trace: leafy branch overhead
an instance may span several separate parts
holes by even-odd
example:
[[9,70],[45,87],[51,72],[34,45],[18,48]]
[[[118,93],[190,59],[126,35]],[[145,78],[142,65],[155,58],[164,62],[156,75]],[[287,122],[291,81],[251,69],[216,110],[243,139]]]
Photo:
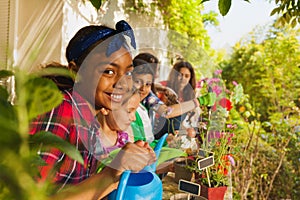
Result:
[[280,18],[279,16],[277,23],[280,25],[289,24],[291,24],[292,27],[294,27],[298,24],[300,24],[300,1],[298,0],[275,0],[277,7],[273,9],[270,15],[273,16],[271,15],[279,14]]
[[[300,23],[300,1],[298,0],[275,0],[276,6],[272,11],[271,10],[270,17],[276,14],[280,15],[277,21],[277,24],[280,25],[284,26],[285,24],[289,24],[293,27]],[[233,0],[219,0],[218,2],[218,6],[220,14],[223,16],[227,15],[231,7],[232,1]],[[211,1],[209,0],[203,0],[202,3]],[[249,3],[251,3],[251,1],[249,0],[243,0]],[[271,0],[268,1],[271,2]]]
[[[271,16],[278,14],[279,16],[277,23],[278,25],[282,25],[289,24],[293,27],[294,27],[298,24],[300,24],[300,1],[298,0],[275,0],[276,6],[271,12],[270,15]],[[232,4],[232,0],[219,0],[218,3],[218,7],[219,11],[222,16],[226,16],[228,13],[230,9]],[[108,0],[89,0],[94,7],[98,10],[99,10],[102,5],[104,1],[110,1]],[[168,4],[172,4],[172,1],[157,1],[156,4],[160,6],[161,3],[165,5]],[[202,0],[200,4],[207,3],[212,0]],[[251,1],[249,0],[242,0],[246,2],[251,3]],[[133,0],[134,2],[139,1],[139,2],[142,0]],[[271,2],[271,0],[267,1]],[[86,0],[81,0],[84,1]]]

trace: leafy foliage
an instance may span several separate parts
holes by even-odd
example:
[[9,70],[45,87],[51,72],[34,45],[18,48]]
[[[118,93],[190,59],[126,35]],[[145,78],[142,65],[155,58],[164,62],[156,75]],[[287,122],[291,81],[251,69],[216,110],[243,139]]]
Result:
[[300,1],[298,0],[275,0],[277,7],[273,9],[270,15],[280,14],[281,16],[278,18],[277,23],[278,25],[282,25],[289,24],[293,27],[294,27],[298,24],[300,24]]
[[83,164],[83,160],[80,154],[76,153],[74,153],[74,147],[71,145],[66,145],[66,142],[59,137],[53,136],[54,135],[50,133],[45,131],[43,131],[33,135],[29,140],[29,144],[31,144],[31,148],[35,149],[39,149],[41,143],[43,146],[43,148],[50,147],[50,148],[55,146],[57,148],[64,152],[68,155],[73,159],[78,161],[79,163]]
[[218,25],[217,14],[213,12],[203,14],[202,12],[204,8],[201,0],[191,1],[187,0],[179,1],[174,0],[160,1],[151,1],[151,3],[141,0],[133,2],[124,5],[130,6],[130,9],[124,9],[128,11],[142,14],[148,13],[150,15],[154,15],[158,10],[162,17],[168,34],[168,39],[170,42],[168,48],[169,57],[172,65],[175,58],[182,58],[192,63],[196,68],[196,73],[199,77],[203,75],[211,74],[210,67],[212,67],[211,59],[206,52],[215,53],[210,47],[210,40],[205,26],[209,24],[216,26]]
[[[244,132],[241,132],[245,139],[246,145],[240,153],[238,164],[239,168],[235,172],[235,183],[238,184],[237,190],[242,199],[249,198],[267,199],[282,198],[293,198],[298,195],[299,187],[298,181],[294,179],[294,176],[299,176],[300,172],[296,165],[299,165],[299,154],[294,154],[299,151],[299,133],[300,117],[299,100],[300,88],[299,81],[300,76],[299,68],[300,48],[298,39],[300,31],[287,28],[283,29],[278,29],[274,28],[269,30],[263,41],[261,42],[262,34],[258,33],[252,35],[251,42],[243,44],[236,44],[230,59],[222,63],[221,66],[224,71],[223,76],[229,83],[234,80],[243,85],[246,94],[249,94],[249,100],[257,114],[252,116],[248,119],[251,123],[245,127]],[[284,185],[289,182],[289,188],[278,187]],[[252,177],[250,181],[242,178],[244,177]],[[245,110],[246,107],[240,107],[240,110]],[[293,176],[289,171],[294,172]]]
[[37,150],[42,146],[55,147],[60,149],[71,157],[82,163],[82,157],[75,147],[70,144],[59,137],[48,132],[40,132],[33,136],[29,136],[29,125],[31,120],[41,114],[50,110],[62,102],[62,96],[55,84],[51,81],[32,74],[28,74],[23,71],[11,71],[1,70],[0,77],[5,80],[13,76],[16,83],[16,91],[15,89],[16,98],[14,102],[8,100],[10,96],[6,88],[0,85],[0,130],[1,134],[0,141],[0,154],[1,158],[0,165],[0,199],[31,199],[41,200],[46,198],[52,187],[49,182],[37,183],[36,178],[38,174],[38,166],[45,164],[41,158],[37,155]]
[[236,148],[234,140],[238,137],[239,130],[242,126],[238,120],[244,119],[244,117],[237,115],[237,111],[240,106],[248,103],[247,95],[244,94],[242,84],[233,84],[234,86],[231,91],[226,88],[221,76],[222,70],[216,70],[213,78],[203,79],[199,85],[203,85],[201,91],[208,86],[217,94],[217,100],[214,106],[209,110],[201,115],[200,120],[199,127],[201,139],[201,149],[202,149],[208,152],[213,152],[214,160],[215,161],[214,165],[205,170],[195,170],[202,175],[198,181],[210,187],[227,186],[229,185],[229,174],[232,168],[231,167],[235,165],[234,158],[237,157],[235,148]]
[[158,9],[162,15],[166,29],[174,31],[188,38],[194,41],[201,47],[205,49],[209,49],[209,38],[206,30],[203,23],[208,24],[218,25],[218,22],[216,18],[217,14],[212,12],[206,14],[200,13],[203,9],[203,5],[201,5],[202,0],[190,1],[186,0],[182,1],[169,0],[165,1],[154,1],[150,3],[142,0],[137,0],[139,1],[134,1],[133,6],[130,7],[129,11],[134,11],[141,14],[146,13],[154,15],[154,12]]
[[[276,6],[271,12],[270,14],[271,16],[276,14],[280,15],[277,21],[277,25],[279,25],[283,26],[289,24],[293,27],[300,23],[300,1],[298,0],[275,0]],[[218,5],[219,11],[222,16],[226,16],[231,8],[231,4],[232,0],[218,0]],[[202,3],[211,1],[209,0],[203,0]],[[249,0],[243,0],[250,3],[252,2]]]
[[201,1],[190,1],[186,0],[182,1],[168,0],[170,1],[162,1],[158,3],[158,6],[161,11],[165,23],[171,31],[173,30],[187,37],[192,39],[198,43],[202,47],[207,48],[209,43],[209,38],[207,32],[204,27],[203,21],[203,17],[200,10],[203,10],[203,6],[201,5]]
[[[30,79],[25,83],[25,91],[27,94],[31,94],[27,99],[26,105],[28,109],[28,116],[29,120],[31,120],[37,116],[46,112],[50,111],[53,107],[53,105],[58,105],[62,100],[62,96],[61,94],[57,92],[57,88],[54,82],[48,80],[44,78],[39,77],[35,77]],[[39,87],[36,86],[39,85]],[[35,98],[38,97],[40,98]]]
[[[293,27],[300,23],[300,1],[298,0],[275,0],[276,6],[271,12],[270,14],[271,16],[276,14],[280,15],[277,21],[277,25],[279,25],[283,26],[287,24],[289,24]],[[226,16],[228,13],[231,7],[232,0],[219,0],[218,5],[219,11],[222,16]],[[103,1],[101,0],[89,0],[96,9],[99,10],[101,6]],[[171,0],[167,0],[169,1],[163,1],[161,2],[157,1],[159,5],[161,3],[164,5],[170,5]],[[211,0],[200,0],[195,2],[197,2],[197,4],[202,3],[208,2]],[[137,1],[139,2],[134,5],[142,5],[144,8],[145,4],[141,1]],[[243,1],[251,3],[250,0],[245,0]],[[135,8],[139,9],[141,7],[137,6]],[[143,9],[142,12],[144,11]]]

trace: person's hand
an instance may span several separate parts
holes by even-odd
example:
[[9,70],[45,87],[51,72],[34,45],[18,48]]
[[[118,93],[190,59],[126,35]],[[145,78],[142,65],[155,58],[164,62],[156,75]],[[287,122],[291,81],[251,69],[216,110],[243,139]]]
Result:
[[138,172],[144,168],[144,167],[153,163],[157,160],[156,159],[155,153],[148,143],[143,141],[135,141],[137,142],[133,143],[128,142],[120,151],[114,159],[109,165],[112,168],[117,170],[121,173],[125,170],[130,170],[134,172]]
[[208,92],[208,93],[202,96],[198,97],[197,96],[198,103],[199,101],[200,106],[205,106],[210,107],[214,105],[216,100],[216,94],[213,92]]
[[175,91],[170,88],[157,83],[155,83],[155,85],[156,95],[168,106],[179,103],[178,96]]

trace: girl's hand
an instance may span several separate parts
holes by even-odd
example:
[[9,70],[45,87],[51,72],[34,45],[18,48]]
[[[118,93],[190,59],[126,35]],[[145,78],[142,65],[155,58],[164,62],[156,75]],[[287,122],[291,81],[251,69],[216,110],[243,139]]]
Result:
[[153,163],[157,160],[156,159],[155,153],[148,143],[143,141],[137,141],[134,143],[128,142],[120,151],[115,158],[109,165],[112,168],[117,170],[121,173],[125,170],[130,170],[134,172],[138,172],[144,168],[144,167]]

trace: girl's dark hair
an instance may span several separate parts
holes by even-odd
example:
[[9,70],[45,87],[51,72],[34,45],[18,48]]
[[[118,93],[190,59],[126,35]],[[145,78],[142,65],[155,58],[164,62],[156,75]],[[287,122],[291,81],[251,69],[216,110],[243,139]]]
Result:
[[[124,36],[125,35],[129,36],[131,40],[131,44],[133,48],[136,48],[135,40],[134,35],[132,29],[126,21],[122,20],[116,24],[116,29],[112,29],[108,27],[101,25],[100,26],[94,25],[87,26],[80,29],[73,37],[69,42],[66,51],[66,57],[68,62],[68,66],[63,65],[55,62],[43,66],[43,68],[64,68],[70,70],[72,74],[74,73],[76,74],[79,70],[79,68],[86,57],[96,46],[104,41],[109,38],[110,39],[105,47],[102,51],[106,51],[106,56],[110,56],[114,52],[118,50],[123,46],[128,49],[127,42]],[[70,77],[67,77],[59,75],[50,74],[42,77],[48,78],[54,81],[61,90],[68,89],[72,88],[74,84],[74,79]]]
[[[126,35],[130,38],[132,47],[136,48],[135,38],[131,27],[126,21],[122,20],[116,23],[115,29],[110,28],[106,26],[100,25],[101,26],[96,25],[92,25],[81,28],[74,36],[70,41],[66,49],[66,57],[69,63],[72,61],[76,63],[77,67],[81,65],[84,59],[91,51],[93,49],[100,43],[109,38],[111,39],[105,48],[106,52],[106,56],[110,56],[113,52],[121,48],[121,45],[128,49],[128,45],[124,35]],[[110,37],[114,35],[116,37]]]
[[144,74],[150,74],[152,77],[152,82],[151,89],[154,93],[156,92],[155,89],[154,85],[155,73],[153,70],[153,69],[149,63],[141,59],[137,59],[136,56],[133,60],[133,64],[134,68],[133,73],[133,80],[136,74],[146,75]]
[[141,53],[139,54],[134,58],[139,59],[140,59],[145,61],[149,63],[158,63],[159,61],[157,57],[149,53]]
[[[75,75],[78,71],[80,66],[85,58],[95,46],[103,41],[109,37],[110,35],[107,36],[100,39],[93,44],[89,45],[86,49],[82,49],[77,51],[76,55],[79,55],[79,57],[75,56],[75,53],[73,53],[74,49],[79,46],[85,43],[86,40],[88,40],[88,36],[96,32],[97,31],[109,29],[107,27],[103,26],[87,26],[82,28],[74,35],[74,36],[70,41],[66,49],[66,57],[68,62],[68,66],[61,64],[57,62],[52,62],[42,66],[41,67],[43,71],[54,69],[52,70],[59,69],[66,69],[70,71],[70,73],[75,73]],[[74,84],[74,79],[71,77],[60,75],[56,75],[55,72],[47,75],[42,75],[42,77],[47,78],[53,81],[58,87],[61,91],[67,90],[73,88]]]
[[[68,63],[72,62],[72,61],[78,66],[80,66],[86,57],[98,44],[102,42],[109,37],[113,34],[109,34],[104,37],[100,38],[92,44],[85,46],[87,47],[81,48],[81,47],[90,36],[91,35],[102,30],[107,30],[111,29],[105,26],[100,26],[90,25],[92,26],[87,26],[80,29],[73,37],[69,42],[67,47],[66,50],[66,56]],[[81,49],[74,55],[72,55],[76,53],[73,53],[76,48],[77,48]]]
[[195,94],[196,80],[194,69],[191,63],[190,63],[186,61],[180,61],[176,63],[175,63],[169,75],[167,82],[167,86],[174,90],[178,95],[179,90],[178,85],[179,87],[178,80],[178,76],[181,68],[186,68],[190,70],[191,76],[189,82],[189,83],[183,90],[183,95],[184,101],[190,100],[194,98],[195,98]]
[[149,53],[141,53],[137,55],[137,57],[136,55],[134,59],[137,59],[145,61],[148,63],[150,63],[152,68],[155,74],[157,70],[157,68],[159,61],[157,57]]
[[[68,66],[63,65],[57,62],[52,62],[45,65],[41,65],[40,68],[41,68],[40,71],[41,77],[49,79],[53,81],[61,91],[67,90],[72,88],[74,84],[74,74],[70,74],[73,72],[68,69]],[[58,70],[65,70],[67,71],[63,74],[69,74],[69,76],[65,75],[62,75],[62,71],[60,71],[57,74]]]

